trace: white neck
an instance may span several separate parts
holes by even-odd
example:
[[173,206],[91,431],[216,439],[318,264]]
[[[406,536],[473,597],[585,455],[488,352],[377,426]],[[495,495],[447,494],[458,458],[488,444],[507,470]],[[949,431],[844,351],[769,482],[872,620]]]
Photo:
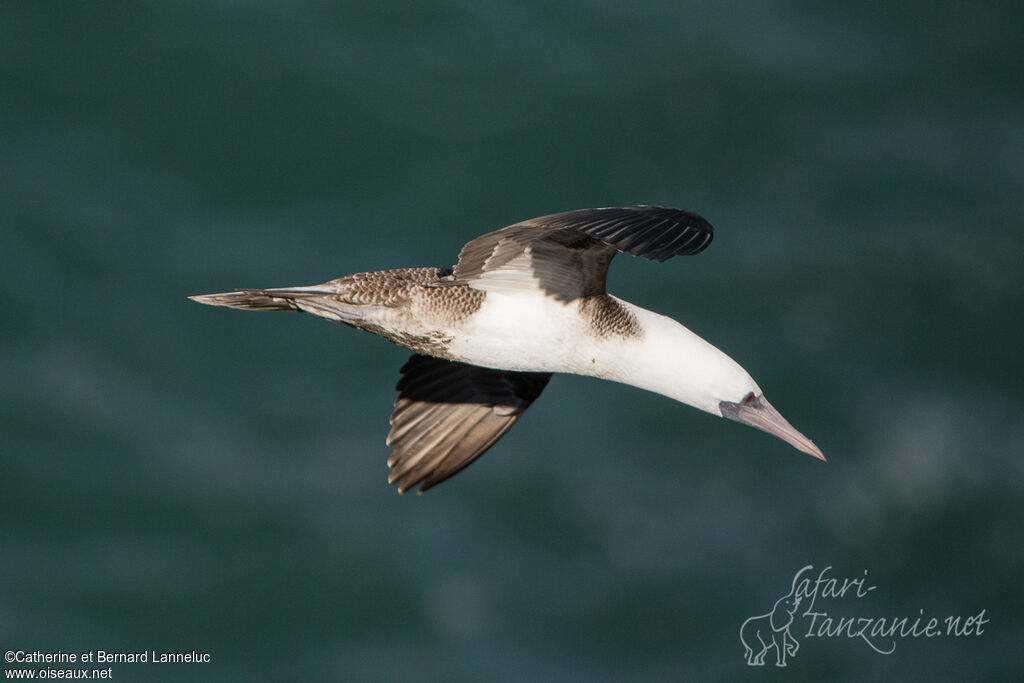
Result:
[[605,379],[622,382],[658,393],[716,415],[721,416],[719,402],[723,400],[738,402],[751,392],[760,395],[761,390],[747,372],[730,357],[673,319],[622,301],[624,305],[635,315],[643,330],[642,337],[607,342],[608,353],[591,373]]

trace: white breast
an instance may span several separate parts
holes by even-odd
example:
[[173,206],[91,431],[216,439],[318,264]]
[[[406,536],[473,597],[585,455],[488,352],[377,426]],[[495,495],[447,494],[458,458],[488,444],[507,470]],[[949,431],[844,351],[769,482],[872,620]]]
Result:
[[552,297],[540,295],[507,295],[490,291],[479,310],[459,325],[448,351],[459,360],[481,366],[512,370],[581,373],[581,360],[598,345],[587,324],[580,316],[578,300],[563,304]]

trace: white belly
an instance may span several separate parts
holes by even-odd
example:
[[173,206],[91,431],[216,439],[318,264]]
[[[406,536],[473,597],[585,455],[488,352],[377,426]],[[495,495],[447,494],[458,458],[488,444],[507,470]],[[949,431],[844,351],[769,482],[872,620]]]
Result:
[[577,301],[565,304],[547,296],[512,296],[489,292],[480,309],[460,325],[448,349],[455,358],[471,364],[507,370],[564,372],[587,374],[583,359],[592,355],[597,345],[586,323],[579,315]]

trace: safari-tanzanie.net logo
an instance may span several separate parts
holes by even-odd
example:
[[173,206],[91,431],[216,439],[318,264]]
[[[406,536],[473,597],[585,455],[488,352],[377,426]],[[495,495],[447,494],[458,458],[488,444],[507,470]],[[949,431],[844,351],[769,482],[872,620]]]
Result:
[[777,599],[769,611],[746,619],[739,630],[747,665],[764,666],[768,660],[781,667],[787,666],[787,660],[796,656],[801,646],[801,639],[824,638],[839,638],[857,640],[877,654],[888,655],[895,651],[897,639],[908,638],[969,637],[982,635],[989,620],[985,615],[986,609],[969,616],[931,617],[920,608],[915,616],[877,616],[870,613],[870,601],[860,602],[878,588],[868,584],[868,571],[858,578],[840,578],[831,575],[833,568],[828,565],[815,574],[813,565],[807,565],[794,574],[789,592]]

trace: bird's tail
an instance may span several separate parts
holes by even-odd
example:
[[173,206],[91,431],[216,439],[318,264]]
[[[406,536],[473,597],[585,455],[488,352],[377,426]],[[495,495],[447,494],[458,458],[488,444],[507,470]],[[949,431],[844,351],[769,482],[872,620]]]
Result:
[[344,300],[335,282],[306,287],[292,287],[265,289],[244,289],[231,292],[190,296],[189,298],[203,304],[249,310],[268,310],[301,311],[315,314],[345,324],[356,325],[374,311],[376,307],[351,303]]
[[189,296],[189,298],[200,303],[211,305],[251,310],[284,310],[299,311],[304,310],[297,304],[297,300],[322,296],[329,296],[335,293],[321,286],[295,287],[268,289],[245,289],[230,292]]

